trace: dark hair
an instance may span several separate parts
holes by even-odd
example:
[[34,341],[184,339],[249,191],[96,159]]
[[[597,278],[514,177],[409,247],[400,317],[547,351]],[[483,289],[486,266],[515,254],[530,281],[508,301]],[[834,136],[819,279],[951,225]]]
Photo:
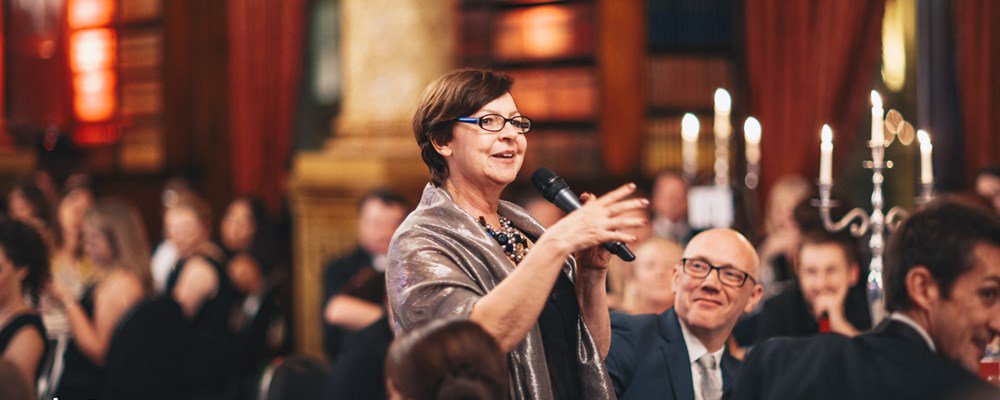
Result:
[[[810,230],[812,231],[803,232],[801,242],[798,250],[799,254],[806,245],[817,245],[832,244],[838,246],[844,254],[849,265],[858,263],[859,260],[856,242],[845,231],[840,233],[831,233],[823,229]],[[796,270],[799,268],[796,265]]]
[[915,267],[922,266],[928,269],[940,288],[944,298],[948,298],[955,280],[974,267],[975,258],[973,250],[979,243],[1000,247],[1000,218],[985,209],[951,199],[946,199],[931,204],[907,218],[896,230],[890,239],[887,249],[884,273],[886,307],[888,311],[906,310],[913,305],[907,291],[905,279],[909,271]]
[[452,71],[431,83],[423,92],[412,120],[413,131],[421,152],[422,159],[430,170],[432,183],[440,186],[449,175],[448,167],[444,159],[434,148],[434,143],[441,145],[449,143],[452,139],[452,126],[456,118],[466,117],[480,109],[488,103],[510,91],[514,80],[508,75],[490,70],[474,68],[465,68]]
[[[43,222],[46,228],[51,228],[53,224],[51,214],[51,206],[40,188],[33,182],[29,180],[24,180],[15,185],[11,192],[19,191],[24,198],[31,204],[35,216]],[[10,207],[9,201],[7,206]]]
[[274,226],[267,212],[266,206],[262,200],[253,196],[245,195],[238,197],[231,202],[230,206],[238,202],[245,202],[250,210],[254,225],[254,231],[249,248],[247,252],[259,265],[263,273],[268,274],[278,261],[278,257],[277,234]]
[[389,189],[379,188],[378,189],[374,189],[368,192],[359,200],[357,206],[359,212],[368,201],[376,199],[389,206],[398,206],[408,211],[410,208],[409,204],[405,198],[397,192]]
[[395,340],[389,350],[386,360],[386,374],[394,388],[406,398],[416,400],[447,399],[506,399],[509,385],[505,356],[494,339],[474,321],[445,319],[433,321]]
[[17,268],[27,268],[28,272],[26,277],[21,281],[21,287],[29,296],[36,305],[43,287],[50,277],[50,265],[48,249],[40,234],[33,228],[22,222],[5,218],[0,218],[0,246],[9,261]]

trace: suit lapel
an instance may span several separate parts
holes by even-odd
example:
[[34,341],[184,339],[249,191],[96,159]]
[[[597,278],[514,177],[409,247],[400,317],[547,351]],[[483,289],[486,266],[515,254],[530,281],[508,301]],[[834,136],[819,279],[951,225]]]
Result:
[[659,332],[664,340],[661,349],[673,392],[673,398],[679,400],[694,399],[694,390],[692,380],[691,365],[688,353],[676,313],[671,309],[660,315],[659,322]]

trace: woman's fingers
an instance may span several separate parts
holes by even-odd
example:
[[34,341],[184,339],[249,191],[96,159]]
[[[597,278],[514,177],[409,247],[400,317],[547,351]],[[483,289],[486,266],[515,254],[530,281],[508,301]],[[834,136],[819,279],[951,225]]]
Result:
[[615,203],[607,207],[607,208],[611,215],[617,215],[629,211],[643,209],[648,207],[649,203],[648,199],[642,198],[636,198],[622,201]]
[[633,183],[627,183],[597,199],[598,202],[604,205],[609,205],[617,202],[625,198],[631,194],[636,190],[636,185]]

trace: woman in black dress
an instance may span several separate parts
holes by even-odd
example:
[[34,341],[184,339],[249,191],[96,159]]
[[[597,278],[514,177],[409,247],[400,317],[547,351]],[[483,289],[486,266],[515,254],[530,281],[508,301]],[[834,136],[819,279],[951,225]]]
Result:
[[85,214],[82,229],[83,248],[95,267],[95,283],[86,287],[82,296],[79,300],[61,284],[55,281],[48,287],[50,295],[62,303],[68,317],[73,338],[63,357],[64,369],[55,397],[69,399],[80,398],[85,399],[101,397],[104,384],[104,365],[113,332],[123,318],[149,291],[151,284],[149,264],[150,252],[143,225],[137,210],[132,206],[118,200],[104,199]]
[[34,388],[47,348],[45,331],[35,306],[44,283],[48,280],[50,272],[47,247],[39,234],[34,229],[23,223],[7,219],[0,219],[0,358],[10,362],[15,365],[30,388]]

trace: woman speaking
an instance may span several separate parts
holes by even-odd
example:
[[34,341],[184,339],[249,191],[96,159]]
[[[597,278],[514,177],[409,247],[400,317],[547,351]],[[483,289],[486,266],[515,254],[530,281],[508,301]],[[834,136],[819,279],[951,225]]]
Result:
[[584,205],[546,230],[518,206],[499,199],[504,188],[515,180],[523,161],[532,120],[520,114],[510,93],[513,80],[504,74],[480,69],[458,69],[440,78],[425,89],[413,119],[414,134],[431,177],[419,204],[398,229],[390,247],[387,287],[394,328],[399,335],[430,320],[449,317],[467,318],[481,325],[507,353],[511,398],[601,399],[614,397],[603,361],[611,342],[605,283],[609,254],[600,243],[636,239],[620,230],[645,224],[645,219],[625,217],[625,212],[648,206],[645,199],[624,199],[635,190],[635,184],[627,184],[603,196],[582,195]]

